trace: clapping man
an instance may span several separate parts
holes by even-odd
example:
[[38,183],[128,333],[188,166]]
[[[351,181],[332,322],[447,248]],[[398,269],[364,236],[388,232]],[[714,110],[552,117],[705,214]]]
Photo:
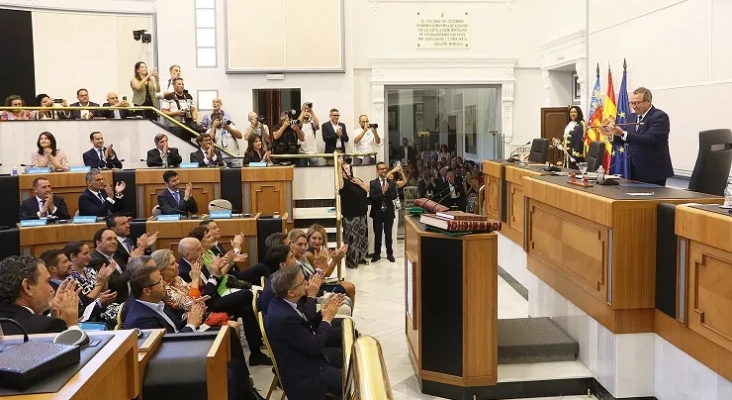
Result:
[[220,166],[224,166],[223,156],[219,150],[215,148],[212,138],[208,133],[197,136],[196,141],[200,147],[198,151],[190,153],[190,161],[199,163],[199,167]]
[[162,191],[157,197],[158,204],[163,215],[171,215],[178,214],[186,216],[190,214],[196,214],[198,211],[198,207],[192,192],[192,184],[188,182],[184,191],[178,188],[180,182],[178,173],[173,170],[169,170],[162,174],[167,190]]
[[182,163],[182,159],[177,148],[169,147],[167,134],[157,134],[154,139],[155,147],[147,152],[146,165],[149,167],[162,167],[166,168],[171,167],[177,167]]
[[92,144],[93,148],[83,154],[83,161],[85,166],[101,169],[109,169],[114,168],[121,169],[123,168],[122,164],[113,148],[112,144],[106,147],[104,145],[104,138],[101,132],[96,131],[91,133],[89,137]]
[[80,196],[78,201],[79,215],[84,216],[91,216],[104,217],[113,213],[121,211],[123,207],[123,192],[127,184],[123,181],[119,182],[114,186],[105,184],[104,177],[99,169],[93,169],[86,174],[85,178],[88,188]]
[[33,180],[33,188],[34,196],[30,198],[23,200],[19,210],[19,220],[46,218],[70,219],[68,208],[63,198],[53,194],[50,181],[46,178],[40,177]]
[[[111,92],[107,94],[107,102],[102,105],[104,107],[130,107],[131,105],[127,99],[125,95],[122,100],[121,102],[118,96],[115,92]],[[104,111],[104,116],[108,119],[124,119],[128,117],[129,113],[127,110],[111,110],[107,111]]]

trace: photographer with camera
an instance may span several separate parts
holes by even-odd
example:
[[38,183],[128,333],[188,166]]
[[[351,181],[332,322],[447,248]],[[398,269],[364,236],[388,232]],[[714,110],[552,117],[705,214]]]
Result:
[[[354,151],[358,153],[370,153],[375,151],[375,146],[381,146],[381,139],[377,132],[378,124],[371,124],[369,121],[368,116],[362,114],[359,118],[359,124],[362,130],[354,139]],[[375,163],[376,159],[375,156],[358,156],[353,161],[353,165],[366,165]]]
[[[274,131],[271,136],[273,154],[297,154],[299,150],[298,141],[304,141],[304,137],[300,126],[300,122],[297,118],[297,110],[285,111],[280,113],[280,123],[274,126]],[[297,159],[278,159],[282,162],[286,162],[295,163]]]
[[204,115],[201,124],[204,129],[212,138],[215,143],[229,152],[235,155],[243,155],[238,140],[243,138],[243,136],[231,119],[229,114],[221,109],[222,103],[221,98],[214,98],[212,102],[213,108],[213,113]]
[[248,141],[251,134],[255,134],[259,136],[262,140],[262,144],[265,150],[265,151],[271,147],[271,137],[269,129],[265,122],[265,117],[261,117],[255,112],[250,112],[248,115],[248,120],[250,125],[247,129],[244,134],[244,139]]
[[[312,108],[314,103],[308,102],[303,104],[300,115],[298,119],[302,127],[302,135],[305,139],[299,141],[300,148],[299,151],[300,154],[314,154],[318,153],[318,148],[317,144],[316,133],[320,128],[319,122]],[[325,165],[325,160],[317,157],[300,159],[300,166],[320,166]]]
[[[194,101],[192,97],[185,88],[183,79],[179,77],[173,79],[174,92],[166,96],[161,103],[161,111],[196,132],[203,133],[203,128],[197,123],[198,116]],[[191,140],[194,136],[187,131],[182,129],[176,125],[172,128],[178,128],[184,140]]]

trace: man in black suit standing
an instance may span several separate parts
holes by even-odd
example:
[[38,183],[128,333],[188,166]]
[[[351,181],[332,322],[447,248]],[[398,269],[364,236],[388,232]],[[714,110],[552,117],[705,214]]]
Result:
[[330,122],[321,125],[323,138],[325,144],[324,153],[332,153],[337,150],[340,152],[345,152],[345,145],[349,140],[345,124],[339,122],[340,114],[338,110],[334,108],[330,110],[329,118],[330,116]]
[[83,154],[83,161],[85,166],[101,169],[104,168],[112,169],[111,168],[123,169],[122,164],[113,148],[112,143],[107,147],[104,146],[104,138],[101,132],[96,131],[91,133],[89,137],[92,144],[93,148]]
[[627,144],[628,157],[630,161],[630,179],[643,182],[665,186],[667,178],[674,176],[669,147],[670,120],[666,113],[652,105],[652,93],[648,88],[638,87],[630,97],[630,105],[634,113],[627,117],[627,121],[642,124],[628,127],[627,132],[620,127],[614,125],[614,117],[603,122],[603,133],[616,145]]
[[[83,88],[78,90],[77,91],[77,96],[78,102],[70,104],[71,107],[99,107],[99,103],[89,102],[89,96],[88,91]],[[72,110],[71,113],[71,119],[91,120],[96,116],[103,116],[103,112],[99,111],[83,110]]]
[[21,204],[19,211],[19,220],[24,220],[44,218],[70,219],[68,208],[63,198],[59,196],[53,195],[51,183],[47,178],[40,177],[33,180],[33,186],[34,196],[24,200]]
[[225,165],[222,154],[219,150],[215,148],[212,138],[209,134],[201,134],[196,139],[196,141],[200,147],[198,151],[190,153],[190,162],[198,162],[200,167],[219,166],[223,166]]
[[390,262],[395,262],[392,245],[392,229],[395,217],[394,203],[393,201],[397,196],[396,182],[387,178],[388,168],[384,162],[379,162],[376,166],[379,177],[370,182],[369,196],[371,200],[371,205],[370,216],[373,221],[373,228],[375,237],[374,246],[374,253],[371,261],[375,262],[380,260],[381,256],[382,234],[382,230],[385,237],[385,241],[387,253],[387,257]]
[[443,205],[452,208],[456,208],[460,211],[465,211],[466,202],[464,185],[462,181],[457,179],[454,171],[448,170],[446,174],[446,181],[439,186],[439,193],[443,193],[438,198],[434,200]]
[[402,146],[397,149],[397,156],[402,165],[413,165],[416,163],[416,159],[417,155],[413,146],[409,146],[407,138],[402,138]]
[[[54,333],[64,331],[70,327],[78,328],[78,297],[76,293],[76,282],[68,280],[62,282],[55,294],[50,282],[51,277],[47,269],[41,260],[28,256],[10,256],[0,262],[0,274],[4,282],[0,285],[0,317],[13,319],[23,327],[28,334]],[[5,335],[21,334],[22,332],[13,323],[2,322],[0,326]],[[51,308],[51,316],[43,316]]]
[[104,217],[113,213],[123,210],[123,192],[126,187],[125,181],[117,182],[113,189],[111,185],[106,185],[100,170],[96,169],[91,169],[86,175],[87,190],[80,195],[78,202],[79,216],[91,216]]
[[163,215],[170,215],[179,214],[185,216],[198,213],[198,206],[192,194],[192,184],[188,182],[185,190],[179,190],[179,176],[177,172],[172,170],[168,170],[162,175],[167,189],[157,195],[158,204]]
[[[107,94],[107,102],[102,105],[104,107],[130,107],[131,104],[127,101],[126,95],[121,102],[118,96],[115,92],[111,92]],[[104,111],[104,116],[108,119],[124,119],[128,117],[130,113],[126,110],[111,110],[107,111]]]
[[154,139],[155,147],[147,152],[147,156],[146,163],[148,167],[177,167],[182,163],[182,159],[177,148],[168,147],[168,137],[164,134],[157,134]]

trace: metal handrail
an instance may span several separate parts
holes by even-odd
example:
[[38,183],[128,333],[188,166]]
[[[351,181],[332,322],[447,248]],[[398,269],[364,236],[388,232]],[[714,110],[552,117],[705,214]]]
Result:
[[[154,107],[148,106],[113,107],[91,106],[84,107],[76,106],[67,106],[65,107],[0,107],[0,111],[17,111],[26,110],[49,111],[58,111],[62,112],[69,111],[83,111],[81,110],[96,111],[122,110],[129,111],[151,111],[162,117],[164,119],[183,129],[195,137],[201,136],[200,134]],[[214,146],[222,152],[231,157],[239,157],[220,146],[214,143]]]
[[478,196],[477,201],[478,202],[477,207],[477,214],[479,215],[483,215],[483,208],[485,192],[486,185],[485,184],[480,187],[480,188],[478,192]]
[[351,353],[351,362],[349,366],[352,370],[353,384],[353,389],[356,400],[393,400],[393,396],[381,347],[379,343],[375,338],[368,336],[363,336],[356,340]]

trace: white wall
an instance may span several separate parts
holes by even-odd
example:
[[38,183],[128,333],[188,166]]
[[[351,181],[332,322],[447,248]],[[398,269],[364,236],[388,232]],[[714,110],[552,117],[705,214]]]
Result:
[[[593,1],[589,3],[589,64],[592,70],[596,62],[600,63],[603,92],[607,86],[607,64],[611,64],[616,91],[621,78],[623,58],[628,60],[628,87],[630,91],[640,85],[653,90],[653,104],[668,113],[671,121],[670,144],[672,161],[677,174],[691,174],[698,150],[698,131],[709,129],[732,127],[732,118],[727,100],[732,90],[732,26],[728,21],[732,13],[732,0],[661,0],[634,2],[623,0]],[[588,81],[594,83],[594,74],[588,77]]]

